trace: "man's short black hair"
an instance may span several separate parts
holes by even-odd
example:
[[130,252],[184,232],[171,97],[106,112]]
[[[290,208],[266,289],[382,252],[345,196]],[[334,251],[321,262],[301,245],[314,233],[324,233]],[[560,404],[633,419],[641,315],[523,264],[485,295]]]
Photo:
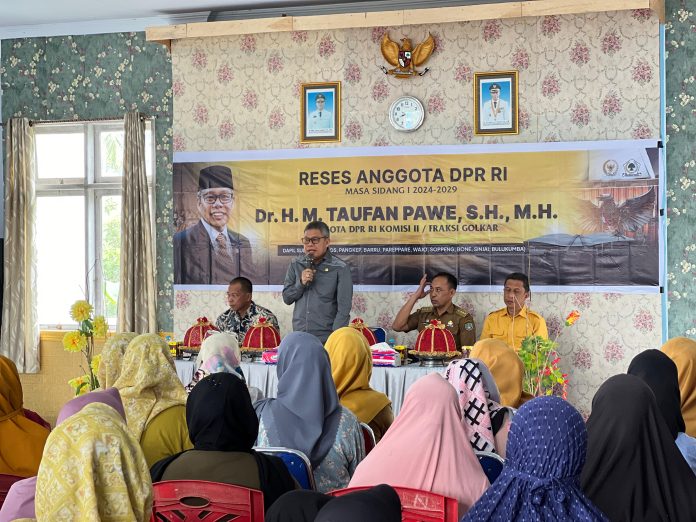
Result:
[[248,278],[244,277],[236,277],[230,281],[230,285],[238,283],[243,292],[251,294],[253,291],[253,287],[252,283]]
[[514,280],[521,281],[526,292],[530,292],[529,280],[526,274],[515,272],[517,273],[512,273],[508,275],[505,279],[505,284],[509,280]]
[[330,231],[328,226],[324,222],[320,221],[312,221],[306,225],[304,231],[313,230],[319,230],[322,234],[322,235],[326,237],[330,237]]
[[448,284],[449,288],[456,290],[458,285],[458,283],[457,278],[453,275],[449,273],[445,272],[440,272],[438,273],[432,277],[431,281],[435,281],[433,280],[438,277],[442,277],[446,279]]

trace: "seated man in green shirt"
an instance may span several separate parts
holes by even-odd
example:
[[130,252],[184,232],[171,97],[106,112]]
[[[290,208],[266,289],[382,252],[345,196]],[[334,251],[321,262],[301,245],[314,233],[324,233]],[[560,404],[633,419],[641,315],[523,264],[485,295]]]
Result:
[[[457,344],[457,349],[461,350],[463,346],[472,346],[476,341],[476,333],[473,318],[467,311],[453,304],[452,300],[455,294],[458,283],[457,279],[449,273],[442,272],[433,276],[430,287],[426,292],[427,277],[425,273],[420,282],[418,290],[410,296],[395,318],[392,327],[394,331],[408,332],[417,329],[421,332],[433,318],[442,322],[453,335]],[[429,294],[432,306],[420,308],[415,312],[411,313],[417,301],[423,298]]]

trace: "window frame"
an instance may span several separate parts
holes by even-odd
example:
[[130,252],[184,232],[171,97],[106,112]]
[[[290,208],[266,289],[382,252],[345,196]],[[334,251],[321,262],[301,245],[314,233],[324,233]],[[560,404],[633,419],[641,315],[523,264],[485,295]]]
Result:
[[[52,122],[34,123],[34,134],[82,133],[84,137],[84,171],[82,177],[60,178],[40,178],[38,171],[38,143],[36,148],[37,168],[35,182],[37,203],[39,197],[84,196],[85,206],[85,274],[84,287],[87,292],[86,298],[93,304],[96,315],[105,314],[106,308],[102,290],[105,282],[101,264],[103,239],[102,206],[103,198],[109,196],[122,196],[122,176],[103,176],[101,172],[101,144],[100,135],[105,132],[124,131],[124,120],[99,120],[98,121]],[[156,183],[156,162],[155,123],[154,119],[146,119],[146,134],[150,132],[150,139],[146,138],[146,159],[149,154],[150,161],[146,168],[149,173],[148,178],[153,255],[156,255],[156,233],[155,229],[156,199],[155,191]],[[40,329],[55,329],[77,327],[76,323],[59,324],[43,322],[39,316]],[[117,327],[117,319],[109,322],[111,327]]]

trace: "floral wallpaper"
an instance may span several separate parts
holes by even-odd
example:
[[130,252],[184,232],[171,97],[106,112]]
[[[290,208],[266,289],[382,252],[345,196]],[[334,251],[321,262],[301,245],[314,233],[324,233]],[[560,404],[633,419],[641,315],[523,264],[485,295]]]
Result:
[[696,85],[694,81],[693,63],[696,50],[696,0],[667,0],[667,23],[665,27],[666,63],[666,113],[667,205],[668,224],[667,235],[667,271],[669,304],[668,327],[670,337],[683,336],[696,337],[696,291],[696,229],[694,221],[696,217],[696,149],[694,145],[696,138]]
[[[661,346],[661,299],[659,294],[637,296],[632,294],[592,293],[537,293],[533,294],[532,309],[545,316],[551,338],[558,338],[562,370],[569,374],[569,400],[584,412],[589,413],[592,397],[603,381],[616,373],[625,372],[632,357],[643,350]],[[397,333],[390,331],[392,321],[409,294],[400,292],[355,292],[351,316],[364,318],[368,324],[385,328],[398,344],[413,345],[417,332]],[[182,339],[185,331],[201,315],[213,320],[226,309],[224,290],[211,291],[176,291],[175,327],[174,331],[177,338]],[[503,307],[502,295],[495,293],[462,293],[455,296],[454,302],[467,310],[473,315],[478,333],[482,328],[484,319],[489,312]],[[291,331],[292,307],[283,304],[280,292],[254,292],[255,302],[269,308],[277,315],[282,336]],[[571,327],[564,327],[565,318],[571,310],[578,310],[582,317]],[[429,299],[418,302],[417,307],[430,306]]]
[[[574,16],[555,16],[419,26],[263,34],[173,41],[172,53],[175,126],[173,147],[178,151],[269,149],[299,147],[300,84],[304,82],[342,81],[343,146],[382,146],[387,145],[602,140],[659,137],[659,23],[648,9]],[[473,136],[473,72],[518,69],[519,73],[520,113],[520,132],[518,136],[485,137]],[[427,64],[431,69],[425,76],[404,80],[384,75],[378,67],[385,63],[378,44],[386,31],[394,41],[409,36],[415,45],[432,33],[437,47]],[[423,101],[427,112],[424,125],[416,134],[400,133],[391,128],[386,114],[391,103],[400,94],[413,94]]]
[[168,332],[172,325],[172,277],[171,260],[172,194],[172,158],[171,137],[172,129],[171,62],[169,53],[162,45],[146,42],[144,33],[118,33],[114,34],[2,40],[2,67],[0,71],[0,86],[2,90],[2,113],[4,118],[20,116],[44,120],[105,118],[120,117],[130,110],[136,109],[155,118],[156,160],[156,240],[158,295],[158,326]]

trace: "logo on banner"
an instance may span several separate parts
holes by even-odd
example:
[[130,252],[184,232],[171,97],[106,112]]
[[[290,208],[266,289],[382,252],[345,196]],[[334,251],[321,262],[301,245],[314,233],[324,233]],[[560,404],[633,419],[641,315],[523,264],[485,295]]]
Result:
[[615,160],[611,159],[604,162],[603,167],[603,171],[606,176],[612,176],[610,177],[616,176],[619,166]]
[[634,177],[641,176],[641,163],[634,159],[630,159],[629,161],[624,164],[624,170],[623,177]]

